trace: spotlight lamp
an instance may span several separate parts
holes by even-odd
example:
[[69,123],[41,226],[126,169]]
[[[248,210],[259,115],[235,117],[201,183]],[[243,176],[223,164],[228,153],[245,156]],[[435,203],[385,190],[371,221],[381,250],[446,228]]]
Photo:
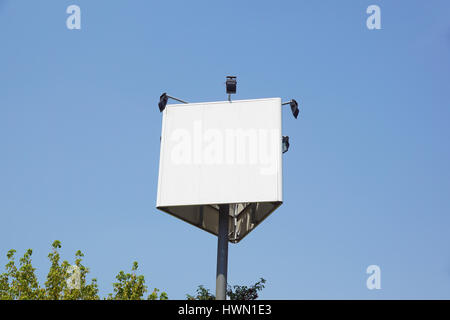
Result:
[[236,76],[227,76],[226,85],[226,93],[229,94],[236,94],[236,89],[237,83]]
[[294,99],[292,99],[288,102],[282,103],[282,105],[286,105],[289,104],[291,108],[292,113],[294,117],[295,118],[297,119],[299,112],[298,104],[296,100]]
[[299,110],[297,101],[294,99],[293,98],[290,102],[290,105],[293,116],[297,119],[298,113],[299,115]]
[[289,143],[289,136],[283,136],[282,139],[282,153],[284,153],[288,151],[289,149],[290,144]]
[[160,100],[158,104],[160,112],[162,112],[165,108],[167,104],[168,100],[168,97],[166,93],[164,93],[160,96]]
[[183,103],[187,104],[188,102],[182,100],[171,96],[167,95],[167,93],[163,93],[160,97],[160,101],[159,101],[158,105],[160,112],[164,111],[168,102],[168,100],[169,98],[180,102]]

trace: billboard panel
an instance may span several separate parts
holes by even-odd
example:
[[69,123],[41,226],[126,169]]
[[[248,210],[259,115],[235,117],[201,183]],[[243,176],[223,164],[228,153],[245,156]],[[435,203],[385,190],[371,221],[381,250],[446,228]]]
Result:
[[167,105],[163,113],[157,203],[157,208],[217,235],[218,221],[218,204],[230,204],[229,221],[230,241],[237,242],[241,239],[282,203],[282,171],[281,98],[264,99]]

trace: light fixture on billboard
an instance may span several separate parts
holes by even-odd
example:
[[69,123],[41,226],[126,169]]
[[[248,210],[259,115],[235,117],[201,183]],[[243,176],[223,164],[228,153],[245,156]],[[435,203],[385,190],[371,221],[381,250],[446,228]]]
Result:
[[289,136],[283,136],[282,139],[282,152],[284,153],[288,151],[289,149],[290,144],[289,143]]
[[231,102],[231,94],[236,94],[236,90],[237,84],[236,76],[227,76],[226,85],[226,92],[228,95],[228,101]]
[[226,85],[226,93],[229,94],[236,94],[236,89],[237,83],[236,76],[227,76]]
[[290,105],[293,116],[297,119],[298,113],[299,115],[299,110],[297,101],[294,99],[293,98],[290,102]]
[[289,104],[291,108],[292,113],[294,117],[295,118],[297,119],[299,112],[298,104],[296,100],[294,99],[292,99],[288,102],[282,103],[282,105],[286,105]]
[[169,98],[180,102],[183,103],[187,104],[188,102],[182,100],[171,96],[167,95],[167,93],[163,93],[160,97],[160,101],[159,101],[158,105],[160,112],[164,111],[164,108],[165,110]]

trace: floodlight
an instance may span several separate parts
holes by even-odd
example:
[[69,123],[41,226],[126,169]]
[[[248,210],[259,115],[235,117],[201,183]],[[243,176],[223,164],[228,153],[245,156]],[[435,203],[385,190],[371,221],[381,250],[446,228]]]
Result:
[[187,104],[188,102],[182,100],[168,95],[165,93],[164,93],[160,96],[160,100],[158,104],[160,112],[164,111],[164,108],[165,110],[169,98],[183,103]]
[[296,120],[299,113],[298,104],[296,100],[294,99],[293,98],[290,102],[291,111],[292,111],[294,118],[295,116]]
[[290,105],[293,116],[297,119],[299,112],[298,104],[296,100],[295,99],[291,99],[289,102],[285,102],[281,104],[284,105]]
[[237,86],[236,76],[227,76],[226,85],[226,93],[229,94],[236,94],[236,84]]
[[289,143],[289,136],[283,136],[282,139],[282,152],[284,153],[288,151],[289,149],[290,144]]
[[165,108],[167,104],[168,100],[168,97],[166,93],[164,93],[160,96],[160,100],[158,104],[160,112],[162,112]]

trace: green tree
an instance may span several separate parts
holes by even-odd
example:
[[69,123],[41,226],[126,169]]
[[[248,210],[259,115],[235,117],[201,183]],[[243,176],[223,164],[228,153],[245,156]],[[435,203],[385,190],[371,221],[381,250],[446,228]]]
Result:
[[260,278],[260,280],[251,286],[250,287],[244,286],[234,285],[233,287],[229,286],[228,287],[227,292],[227,296],[228,296],[230,300],[256,300],[258,297],[258,292],[263,290],[262,289],[266,286],[264,285],[266,281],[266,280],[262,278]]
[[86,277],[90,270],[84,266],[81,262],[84,255],[79,249],[75,255],[75,267],[79,272],[79,283],[75,286],[69,286],[68,281],[70,276],[69,271],[70,264],[66,261],[63,261],[60,265],[60,255],[58,251],[61,247],[61,242],[57,240],[52,243],[52,251],[48,256],[52,265],[47,275],[47,280],[45,283],[45,298],[51,300],[95,300],[99,299],[97,281],[96,279],[92,279],[91,284],[87,284]]
[[[232,287],[228,285],[227,294],[229,300],[256,300],[258,297],[258,292],[262,290],[265,286],[266,279],[260,278],[261,279],[250,287],[244,286],[235,285]],[[186,296],[188,300],[214,300],[215,296],[207,289],[203,285],[199,285],[196,291],[197,294],[194,296],[187,294]]]
[[196,291],[197,295],[195,296],[194,296],[187,294],[186,296],[188,300],[215,300],[215,296],[207,289],[202,285],[199,285]]
[[[61,242],[57,240],[52,243],[52,250],[48,255],[51,265],[46,278],[45,287],[40,287],[31,260],[32,250],[28,249],[24,255],[19,261],[19,266],[16,266],[15,259],[16,250],[10,250],[7,254],[8,263],[5,265],[6,272],[0,274],[0,300],[99,300],[97,280],[93,278],[88,285],[87,276],[90,270],[81,263],[84,255],[79,249],[75,254],[75,262],[72,266],[68,261],[61,262],[59,250],[61,247]],[[135,274],[138,268],[138,263],[134,261],[131,274],[120,271],[116,278],[119,281],[113,284],[114,294],[109,294],[107,299],[122,300],[141,300],[147,291],[144,276]],[[163,292],[159,293],[160,289],[154,288],[151,294],[147,296],[147,300],[168,300],[167,293]]]
[[45,291],[39,285],[35,273],[35,269],[32,265],[31,260],[32,250],[28,249],[24,255],[19,261],[19,269],[15,264],[15,250],[10,250],[7,254],[8,263],[5,265],[6,272],[0,275],[0,299],[5,300],[20,300],[43,299]]
[[[130,273],[125,273],[124,271],[120,271],[116,278],[119,282],[113,283],[114,292],[113,294],[109,294],[108,299],[113,300],[142,300],[144,296],[147,291],[147,287],[145,284],[145,280],[143,275],[137,275],[136,272],[138,268],[138,264],[136,261],[133,263],[132,272]],[[162,292],[158,298],[158,294],[159,290],[155,288],[151,294],[146,298],[149,300],[156,300],[159,298],[161,300],[167,300],[168,298],[166,293]]]

